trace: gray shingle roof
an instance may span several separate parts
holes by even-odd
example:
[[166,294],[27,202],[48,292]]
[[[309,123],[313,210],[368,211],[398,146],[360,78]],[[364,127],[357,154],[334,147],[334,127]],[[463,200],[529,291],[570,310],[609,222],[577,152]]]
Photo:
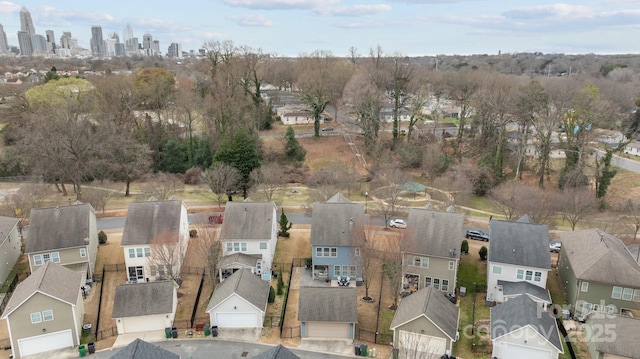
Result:
[[90,238],[90,216],[95,215],[94,210],[90,204],[80,204],[76,205],[34,209],[30,214],[28,237],[25,250],[26,253],[30,253],[43,251],[86,246],[85,239]]
[[301,287],[299,294],[299,299],[298,320],[305,322],[314,321],[344,323],[357,323],[357,292],[356,288],[329,287]]
[[19,221],[19,219],[17,218],[8,217],[0,216],[0,243],[7,238],[10,232],[15,228]]
[[586,281],[592,281],[614,285],[640,288],[640,267],[622,241],[617,238],[598,229],[583,230],[561,233],[562,251],[566,256],[577,278]]
[[253,357],[252,359],[300,359],[300,357],[291,352],[291,351],[282,345],[278,345],[261,353]]
[[150,244],[152,240],[162,233],[171,233],[177,242],[180,228],[181,211],[183,204],[183,200],[168,200],[166,201],[151,201],[130,203],[129,205],[121,242],[122,245],[141,245]]
[[550,294],[548,290],[535,285],[525,281],[511,282],[510,281],[498,280],[497,284],[503,287],[503,295],[508,296],[514,296],[516,295],[527,294],[540,299],[550,304],[551,302]]
[[351,230],[357,226],[362,226],[364,222],[364,205],[360,203],[315,203],[313,207],[311,237],[311,245],[325,245],[348,246],[352,246],[352,239]]
[[4,312],[3,317],[11,313],[27,299],[37,292],[76,306],[81,287],[85,284],[85,280],[82,274],[66,268],[58,264],[50,262],[46,262],[45,264],[37,269],[28,277],[17,286],[8,303]]
[[262,280],[259,276],[255,275],[248,269],[240,269],[216,286],[208,305],[206,311],[209,312],[216,306],[233,294],[236,294],[264,312],[267,302],[269,293],[269,282]]
[[638,340],[638,333],[640,333],[640,318],[621,316],[606,315],[602,317],[589,319],[587,323],[593,326],[595,333],[603,328],[615,328],[615,340],[604,340],[601,336],[598,341],[598,336],[592,336],[597,351],[608,354],[631,358],[640,358],[640,340]]
[[550,269],[549,232],[547,225],[534,224],[525,222],[514,222],[498,220],[492,220],[490,223],[490,244],[488,260],[492,262],[532,267],[546,269]]
[[271,238],[273,222],[278,220],[274,218],[273,212],[276,207],[273,202],[228,202],[225,207],[224,218],[220,237],[222,241],[243,240],[249,240],[253,239],[262,240]]
[[123,284],[116,287],[115,295],[113,305],[112,318],[122,318],[171,313],[173,310],[173,293],[175,286],[174,281],[157,281],[153,282],[149,282],[130,284]]
[[132,342],[110,357],[110,359],[180,359],[179,355],[137,338]]
[[455,341],[458,327],[459,309],[444,296],[442,292],[433,289],[433,287],[429,286],[418,291],[402,299],[393,318],[390,328],[393,330],[398,327],[419,317],[425,316],[444,332],[450,339]]
[[256,266],[257,260],[262,258],[262,255],[251,255],[243,253],[235,253],[229,255],[223,256],[220,261],[219,266],[221,268],[230,268],[228,267],[235,264],[246,265],[244,266],[254,267]]
[[522,295],[491,308],[490,318],[491,320],[491,339],[494,340],[521,328],[529,326],[561,352],[563,352],[563,350],[556,321],[548,312],[542,310],[540,306],[528,296]]
[[459,259],[460,255],[460,245],[461,241],[464,236],[464,215],[460,213],[442,212],[419,208],[410,208],[405,235],[406,244],[405,249],[406,252],[441,257],[451,257],[451,250],[455,250],[454,257]]
[[326,201],[326,203],[353,203],[352,201],[347,198],[340,192],[336,193],[336,194]]

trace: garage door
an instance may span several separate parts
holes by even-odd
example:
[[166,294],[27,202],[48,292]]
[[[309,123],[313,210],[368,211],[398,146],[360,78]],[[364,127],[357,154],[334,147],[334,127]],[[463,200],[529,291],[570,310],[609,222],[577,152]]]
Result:
[[551,351],[547,350],[510,344],[508,343],[503,343],[501,346],[500,357],[503,358],[531,359],[542,359],[551,358]]
[[18,345],[21,356],[25,356],[65,348],[70,348],[74,347],[71,331],[70,329],[64,331],[56,332],[23,339],[18,339]]
[[404,331],[401,330],[398,337],[400,350],[407,354],[404,356],[418,358],[435,356],[433,357],[439,357],[446,353],[447,348],[446,345],[446,339],[412,332]]
[[249,328],[262,327],[262,325],[257,325],[256,321],[257,315],[254,313],[216,313],[216,318],[219,328]]
[[123,319],[123,327],[124,333],[128,333],[145,332],[151,331],[164,330],[165,326],[165,322],[163,317],[156,316],[152,317],[141,317],[135,318],[135,317]]
[[309,338],[349,338],[349,324],[341,323],[329,323],[311,322],[307,323],[307,327],[306,331]]

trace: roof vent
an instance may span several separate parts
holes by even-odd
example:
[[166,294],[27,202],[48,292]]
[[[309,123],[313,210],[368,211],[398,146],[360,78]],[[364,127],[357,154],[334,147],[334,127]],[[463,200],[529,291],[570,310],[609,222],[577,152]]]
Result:
[[513,250],[512,248],[512,252],[515,253],[516,251],[515,247]]
[[450,257],[454,258],[456,255],[456,249],[451,249],[450,252]]

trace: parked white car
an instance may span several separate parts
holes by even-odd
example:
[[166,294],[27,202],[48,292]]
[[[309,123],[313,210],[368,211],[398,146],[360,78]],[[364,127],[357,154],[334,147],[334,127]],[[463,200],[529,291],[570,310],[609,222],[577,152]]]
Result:
[[396,228],[406,228],[407,226],[406,221],[402,219],[391,219],[389,222],[389,227]]

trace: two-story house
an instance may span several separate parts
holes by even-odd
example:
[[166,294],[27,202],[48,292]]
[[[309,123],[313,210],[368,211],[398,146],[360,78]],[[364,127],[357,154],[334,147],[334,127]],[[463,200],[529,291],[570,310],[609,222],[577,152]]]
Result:
[[312,224],[310,240],[312,248],[312,278],[322,280],[336,280],[340,277],[349,277],[359,282],[362,273],[360,265],[361,249],[358,238],[364,232],[364,206],[360,203],[338,202],[329,202],[325,203],[315,203],[313,207]]
[[[512,282],[527,282],[536,286],[546,289],[547,277],[550,269],[549,234],[548,226],[534,223],[525,215],[516,221],[491,220],[490,224],[491,240],[488,256],[487,273],[487,300],[499,303],[504,302],[504,286]],[[525,288],[523,285],[518,288]]]
[[271,276],[273,259],[277,243],[278,233],[277,208],[274,202],[228,202],[225,207],[224,218],[220,235],[220,239],[222,243],[222,257],[219,267],[222,280],[241,268],[248,268],[254,273],[262,276],[263,280],[270,280]]
[[613,314],[640,313],[640,266],[621,240],[598,229],[589,229],[561,233],[562,249],[559,256],[558,269],[571,311],[575,317],[582,318],[591,311]]
[[188,245],[189,235],[189,227],[186,204],[181,200],[173,200],[155,201],[137,202],[129,204],[121,243],[124,253],[125,263],[127,270],[127,277],[130,282],[149,281],[160,279],[178,278]]
[[30,213],[28,237],[25,249],[29,259],[30,269],[32,273],[39,267],[50,261],[61,265],[84,274],[85,278],[92,278],[98,250],[98,238],[95,212],[91,204],[74,204],[76,205],[34,209]]
[[432,286],[436,290],[451,294],[455,292],[458,264],[460,257],[460,244],[464,234],[464,214],[456,213],[451,206],[445,213],[426,208],[414,208],[410,209],[402,247],[403,257],[403,295],[415,292],[425,287]]
[[0,280],[4,283],[20,256],[22,243],[18,228],[19,222],[19,218],[5,217],[0,216]]

